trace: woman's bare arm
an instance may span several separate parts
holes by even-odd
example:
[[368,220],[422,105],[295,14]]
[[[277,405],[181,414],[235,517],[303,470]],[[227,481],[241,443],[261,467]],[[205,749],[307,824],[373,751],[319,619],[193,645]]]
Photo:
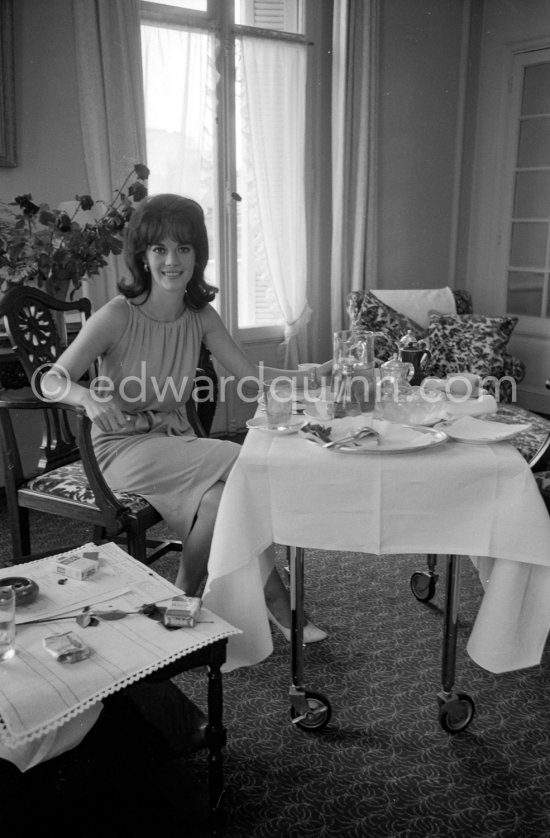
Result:
[[44,397],[84,407],[89,418],[104,430],[116,430],[125,425],[126,419],[114,399],[102,399],[92,390],[78,383],[84,373],[98,357],[107,353],[124,330],[128,320],[127,306],[108,305],[103,307],[88,320],[74,340],[62,354],[49,372],[44,375],[41,382],[41,387]]
[[[245,378],[260,380],[267,380],[280,376],[294,379],[299,387],[304,387],[309,381],[308,371],[298,370],[292,370],[258,365],[249,360],[232,338],[220,317],[214,309],[210,306],[203,312],[204,338],[209,349],[217,360],[232,374],[239,380]],[[332,361],[327,361],[317,369],[317,377],[318,381],[330,374],[332,367]]]

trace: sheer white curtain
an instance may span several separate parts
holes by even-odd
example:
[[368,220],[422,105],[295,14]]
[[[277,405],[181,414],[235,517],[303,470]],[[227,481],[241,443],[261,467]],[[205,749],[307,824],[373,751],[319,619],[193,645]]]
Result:
[[[110,199],[113,193],[136,163],[146,163],[145,126],[140,37],[139,0],[73,0],[73,9],[80,111],[85,157],[90,193],[93,198]],[[101,306],[116,293],[116,281],[123,267],[121,258],[111,258],[112,265],[99,276],[86,284],[86,295],[90,297],[95,308]]]
[[334,0],[332,120],[333,174],[333,220],[331,278],[331,306],[333,331],[347,327],[346,299],[351,291],[376,286],[377,257],[376,204],[376,141],[377,121],[376,88],[378,0]]
[[284,324],[283,365],[293,367],[304,358],[305,329],[311,315],[306,296],[307,264],[305,206],[305,115],[306,45],[278,42],[244,36],[240,41],[243,85],[242,128],[251,166],[250,176],[245,181],[250,194],[242,197],[257,209],[266,264]]
[[151,171],[149,186],[151,193],[173,192],[191,197],[202,205],[207,215],[213,206],[215,90],[214,73],[214,42],[211,33],[173,29],[142,25],[143,70],[146,108],[146,137]]

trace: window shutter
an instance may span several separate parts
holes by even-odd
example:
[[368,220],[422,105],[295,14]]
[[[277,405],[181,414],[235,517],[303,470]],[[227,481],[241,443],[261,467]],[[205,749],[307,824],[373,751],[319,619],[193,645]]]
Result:
[[301,30],[298,25],[301,4],[301,0],[245,0],[241,8],[241,12],[244,16],[242,23],[260,28],[279,31],[294,32],[300,32]]

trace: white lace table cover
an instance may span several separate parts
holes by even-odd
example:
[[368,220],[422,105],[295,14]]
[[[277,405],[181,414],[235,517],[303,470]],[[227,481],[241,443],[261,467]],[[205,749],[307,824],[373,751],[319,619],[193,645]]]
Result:
[[[82,582],[71,579],[61,586],[54,568],[56,556],[16,566],[16,575],[33,579],[40,585],[40,594],[35,603],[19,608],[15,658],[0,663],[0,740],[11,748],[34,740],[60,727],[107,696],[178,659],[218,640],[241,632],[205,608],[201,609],[196,627],[169,631],[160,623],[140,614],[133,614],[116,621],[99,621],[99,625],[83,628],[71,620],[22,625],[22,621],[77,612],[87,605],[134,610],[147,602],[164,603],[181,591],[150,568],[136,561],[112,542],[100,546],[100,568],[97,574]],[[48,654],[43,645],[43,637],[71,630],[94,650],[89,658],[72,664],[60,663]]]

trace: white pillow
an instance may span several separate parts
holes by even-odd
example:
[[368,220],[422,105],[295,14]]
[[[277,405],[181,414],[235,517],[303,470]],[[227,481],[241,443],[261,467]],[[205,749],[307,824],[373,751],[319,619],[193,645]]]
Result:
[[429,311],[434,309],[441,313],[448,314],[456,314],[455,298],[450,287],[431,289],[371,289],[373,294],[379,298],[383,303],[390,306],[397,311],[405,315],[427,330],[429,324]]

